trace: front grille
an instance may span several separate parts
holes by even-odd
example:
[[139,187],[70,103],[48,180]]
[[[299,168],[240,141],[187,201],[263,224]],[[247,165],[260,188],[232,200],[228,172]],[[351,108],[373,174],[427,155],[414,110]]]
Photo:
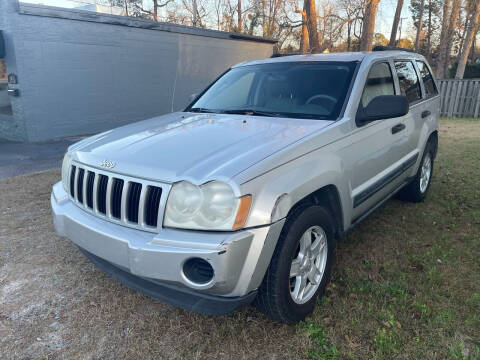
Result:
[[91,209],[93,209],[93,193],[94,187],[95,173],[91,171],[88,171],[87,183],[86,192],[86,205]]
[[76,166],[72,166],[71,168],[70,175],[70,193],[72,197],[75,197],[75,182]]
[[107,193],[108,177],[100,174],[99,176],[97,192],[97,207],[99,212],[103,214],[106,214],[106,205]]
[[79,170],[77,184],[77,200],[81,203],[83,203],[83,191],[84,173],[84,169],[80,168]]
[[128,194],[127,205],[127,218],[130,222],[134,222],[134,223],[138,222],[139,208],[140,204],[139,203],[141,194],[142,186],[140,183],[132,182],[130,185]]
[[111,198],[111,213],[114,218],[120,219],[121,217],[121,202],[123,189],[124,181],[120,179],[114,178],[113,181],[112,190],[110,200]]
[[80,164],[71,165],[69,184],[69,192],[72,198],[77,204],[93,214],[124,225],[128,226],[152,231],[158,227],[160,214],[161,210],[162,188],[149,181],[145,181],[118,175],[109,174]]
[[159,205],[162,192],[161,188],[153,186],[148,186],[148,191],[146,199],[145,210],[145,221],[148,226],[157,227],[158,211]]

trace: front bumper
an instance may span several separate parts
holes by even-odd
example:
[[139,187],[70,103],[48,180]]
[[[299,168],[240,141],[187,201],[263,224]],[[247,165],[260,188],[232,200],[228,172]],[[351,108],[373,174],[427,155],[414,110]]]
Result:
[[243,305],[251,303],[254,299],[257,291],[253,291],[242,297],[225,297],[205,294],[168,284],[160,284],[134,275],[129,272],[119,268],[111,263],[92,254],[81,248],[80,249],[89,260],[102,270],[115,279],[132,289],[158,300],[195,312],[208,315],[218,315],[228,313]]
[[[64,190],[61,183],[56,183],[53,188],[51,199],[55,228],[58,234],[68,238],[88,253],[109,263],[117,269],[137,277],[138,282],[147,281],[175,288],[180,291],[194,291],[199,294],[221,297],[233,297],[242,298],[254,292],[260,285],[276,245],[284,220],[267,226],[234,232],[212,232],[163,229],[157,234],[121,226],[99,218],[83,210],[72,201]],[[194,284],[183,275],[182,267],[185,261],[194,257],[201,258],[209,262],[214,270],[213,280],[206,284]]]

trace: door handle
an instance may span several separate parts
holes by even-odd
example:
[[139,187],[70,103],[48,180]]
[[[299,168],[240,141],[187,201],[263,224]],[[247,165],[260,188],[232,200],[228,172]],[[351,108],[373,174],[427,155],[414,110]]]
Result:
[[7,94],[11,96],[18,97],[19,95],[19,89],[14,89],[8,88],[7,90]]
[[397,133],[403,130],[406,126],[402,123],[398,124],[392,127],[391,131],[393,135],[394,134]]
[[425,111],[423,111],[421,115],[422,119],[427,117],[432,114],[431,113],[431,112],[427,110]]

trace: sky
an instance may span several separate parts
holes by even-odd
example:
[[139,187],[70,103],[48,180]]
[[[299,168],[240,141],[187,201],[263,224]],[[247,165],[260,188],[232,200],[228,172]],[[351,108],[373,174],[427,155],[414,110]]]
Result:
[[[376,22],[375,27],[375,32],[379,32],[383,34],[388,38],[390,37],[391,29],[396,8],[397,0],[381,0],[377,14]],[[405,33],[408,37],[412,37],[413,29],[414,28],[412,19],[411,18],[411,13],[408,8],[411,1],[405,1],[404,4],[401,15],[402,18],[404,18],[402,26],[402,37],[405,37]]]
[[[387,39],[389,38],[392,24],[396,8],[397,0],[381,0],[378,9],[375,28],[375,32],[379,32],[385,35]],[[95,1],[83,0],[21,0],[19,1],[38,4],[39,3],[47,5],[70,8],[93,3]],[[402,31],[402,37],[408,36],[409,37],[413,37],[413,22],[411,18],[411,14],[408,8],[410,1],[405,1],[402,11],[401,17],[406,18],[403,20]]]

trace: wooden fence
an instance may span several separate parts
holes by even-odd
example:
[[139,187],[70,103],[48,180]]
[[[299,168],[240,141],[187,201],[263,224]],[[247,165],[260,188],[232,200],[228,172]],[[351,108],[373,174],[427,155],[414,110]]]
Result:
[[461,80],[449,79],[447,80],[440,80],[438,81],[440,89],[439,89],[441,96],[441,116],[454,117],[467,117],[480,118],[480,79],[473,79]]

